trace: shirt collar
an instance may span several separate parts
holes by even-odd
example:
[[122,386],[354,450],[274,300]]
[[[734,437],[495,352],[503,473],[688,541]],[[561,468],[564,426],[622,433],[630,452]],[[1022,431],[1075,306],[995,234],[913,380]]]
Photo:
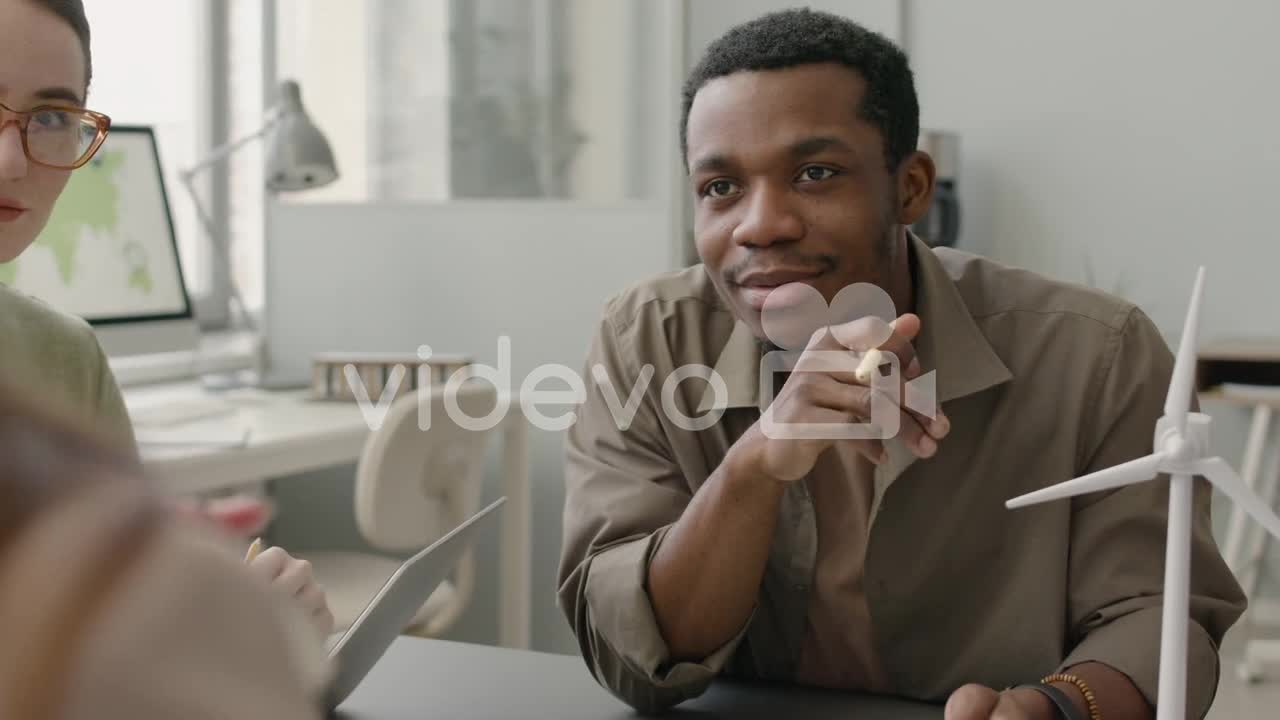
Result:
[[939,403],[967,396],[1006,382],[1014,377],[979,328],[961,294],[939,257],[922,241],[911,233],[909,240],[916,266],[916,312],[921,320],[921,332],[914,343],[923,372],[936,371],[937,399]]
[[[923,373],[934,371],[938,404],[979,392],[1010,380],[1012,375],[976,324],[958,288],[933,250],[913,234],[908,234],[908,246],[915,262],[916,312],[921,319],[921,333],[916,342],[916,349]],[[744,322],[737,320],[713,370],[724,381],[727,392],[726,402],[718,406],[712,386],[708,385],[701,396],[697,412],[702,414],[718,409],[757,408],[759,400],[759,377],[763,346]]]
[[714,371],[724,382],[727,393],[726,402],[717,405],[713,388],[708,384],[701,397],[697,411],[699,415],[718,409],[757,408],[759,400],[759,376],[764,347],[747,325],[740,320],[736,320],[729,338],[717,359]]

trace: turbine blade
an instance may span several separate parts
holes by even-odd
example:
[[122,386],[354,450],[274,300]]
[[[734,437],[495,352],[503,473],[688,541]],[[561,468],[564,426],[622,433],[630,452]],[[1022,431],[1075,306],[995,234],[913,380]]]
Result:
[[1218,457],[1199,460],[1195,464],[1196,472],[1202,475],[1234,502],[1239,505],[1273,536],[1280,540],[1280,519],[1271,508],[1250,489],[1227,462]]
[[1177,353],[1163,413],[1172,419],[1179,432],[1184,433],[1187,414],[1191,403],[1194,381],[1200,311],[1202,302],[1205,271],[1203,266],[1198,269],[1191,299]]
[[1158,474],[1160,463],[1165,459],[1162,453],[1156,453],[1108,468],[1068,481],[1017,497],[1006,502],[1006,507],[1011,509],[1139,483],[1153,479]]

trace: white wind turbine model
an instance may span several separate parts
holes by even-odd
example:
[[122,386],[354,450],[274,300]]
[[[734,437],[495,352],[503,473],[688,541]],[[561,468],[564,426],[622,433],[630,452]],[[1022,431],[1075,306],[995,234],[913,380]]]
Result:
[[1270,533],[1280,539],[1280,518],[1253,493],[1225,460],[1209,456],[1210,416],[1189,412],[1192,396],[1200,309],[1204,282],[1204,267],[1199,268],[1162,416],[1155,426],[1153,454],[1009,500],[1006,505],[1010,509],[1150,481],[1162,473],[1170,475],[1170,482],[1157,709],[1157,720],[1184,720],[1186,704],[1187,636],[1191,526],[1193,498],[1193,476],[1200,475],[1242,507]]

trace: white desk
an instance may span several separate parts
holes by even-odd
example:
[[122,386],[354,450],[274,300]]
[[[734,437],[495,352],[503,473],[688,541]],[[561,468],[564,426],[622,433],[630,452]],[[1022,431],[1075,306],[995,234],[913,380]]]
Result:
[[[308,401],[305,391],[289,392],[244,391],[224,396],[237,407],[233,414],[190,423],[190,429],[209,428],[211,436],[224,437],[241,428],[249,430],[248,440],[242,447],[162,446],[141,446],[146,469],[163,480],[175,494],[188,494],[241,487],[272,478],[358,461],[370,430],[356,404]],[[502,493],[507,497],[500,528],[499,642],[506,647],[529,648],[530,639],[531,591],[531,506],[528,467],[527,424],[519,402],[513,398],[501,428],[503,434]],[[126,400],[132,406],[201,394],[194,382],[128,389]]]

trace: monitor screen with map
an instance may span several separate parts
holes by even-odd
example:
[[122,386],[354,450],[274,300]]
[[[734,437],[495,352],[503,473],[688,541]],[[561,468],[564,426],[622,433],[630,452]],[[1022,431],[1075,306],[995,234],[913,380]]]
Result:
[[115,127],[90,163],[72,172],[47,224],[32,246],[13,262],[0,265],[0,280],[61,310],[82,317],[94,325],[109,354],[126,355],[188,349],[195,339],[191,305],[185,286],[155,138],[151,127]]

